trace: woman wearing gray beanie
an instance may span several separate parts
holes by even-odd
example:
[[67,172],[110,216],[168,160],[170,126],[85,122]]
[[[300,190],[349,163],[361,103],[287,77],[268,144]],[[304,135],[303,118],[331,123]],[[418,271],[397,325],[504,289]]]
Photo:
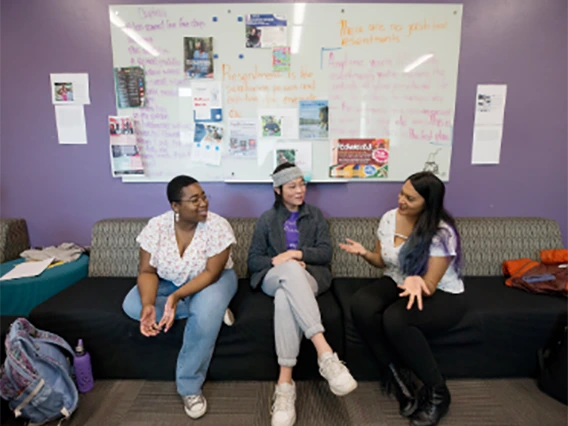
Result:
[[252,272],[251,283],[253,288],[261,288],[263,292],[275,299],[274,325],[277,357],[280,368],[280,375],[276,386],[272,411],[272,426],[292,426],[296,420],[295,406],[296,392],[292,374],[299,351],[302,334],[313,343],[317,351],[320,373],[328,382],[332,392],[342,397],[357,388],[357,383],[326,341],[316,296],[329,289],[332,280],[330,265],[332,257],[332,245],[326,220],[319,209],[304,202],[306,186],[301,169],[290,163],[285,163],[278,166],[272,174],[275,198],[273,207],[261,215],[256,225],[249,251],[248,268]]

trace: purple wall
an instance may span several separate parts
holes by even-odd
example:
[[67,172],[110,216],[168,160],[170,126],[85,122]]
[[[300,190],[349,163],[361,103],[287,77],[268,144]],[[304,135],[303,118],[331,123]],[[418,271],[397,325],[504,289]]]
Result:
[[[164,184],[125,184],[111,177],[108,153],[107,116],[115,114],[110,33],[106,0],[3,0],[1,6],[1,122],[0,197],[2,217],[22,217],[27,219],[33,245],[57,244],[66,240],[88,245],[92,226],[97,220],[113,217],[146,217],[158,214],[168,208]],[[568,159],[567,98],[567,0],[526,0],[522,1],[464,0],[464,6],[453,154],[450,181],[447,188],[447,207],[457,216],[540,216],[558,220],[566,246],[568,228],[567,163]],[[86,106],[88,145],[58,146],[53,108],[49,88],[49,74],[59,72],[88,72],[92,105]],[[470,165],[475,97],[477,83],[506,83],[508,87],[501,165],[475,166]],[[308,201],[319,205],[328,216],[377,216],[395,205],[400,183],[351,183],[315,185],[309,188]],[[203,185],[212,198],[212,210],[229,217],[258,216],[273,200],[269,185],[228,185],[220,183]],[[109,3],[185,3],[181,1],[115,1]]]

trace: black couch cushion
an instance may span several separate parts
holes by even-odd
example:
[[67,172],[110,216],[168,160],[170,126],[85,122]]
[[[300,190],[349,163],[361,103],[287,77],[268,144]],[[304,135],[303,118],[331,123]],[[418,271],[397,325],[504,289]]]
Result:
[[[531,294],[504,286],[504,277],[466,277],[464,281],[466,289],[467,310],[461,321],[450,330],[431,339],[432,349],[443,373],[449,377],[524,377],[534,375],[537,364],[537,350],[545,346],[558,323],[566,320],[566,300],[562,298]],[[360,338],[351,318],[350,309],[351,298],[356,291],[366,285],[372,285],[377,281],[370,279],[335,278],[332,288],[343,310],[346,339],[346,362],[355,377],[362,380],[376,380],[378,376],[375,360]]]
[[[58,334],[73,345],[81,337],[92,357],[93,375],[98,379],[126,379],[173,380],[175,376],[175,366],[183,335],[185,320],[176,321],[168,333],[149,339],[139,333],[139,323],[127,317],[122,310],[123,299],[135,283],[135,278],[86,278],[61,292],[35,308],[30,314],[30,321],[38,327]],[[230,306],[237,319],[232,327],[222,326],[209,371],[209,378],[213,380],[275,380],[279,374],[273,336],[273,299],[260,292],[252,292],[248,280],[240,280],[238,290]],[[332,293],[328,292],[317,298],[329,344],[343,357],[343,327],[340,309]],[[310,342],[304,338],[294,376],[297,380],[319,377],[315,350]]]

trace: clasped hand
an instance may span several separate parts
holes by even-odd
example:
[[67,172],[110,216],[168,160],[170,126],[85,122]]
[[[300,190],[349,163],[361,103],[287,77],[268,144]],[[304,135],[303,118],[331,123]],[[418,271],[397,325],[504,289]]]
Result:
[[175,294],[171,294],[167,299],[164,308],[164,313],[158,324],[156,321],[156,311],[154,305],[148,305],[143,307],[140,320],[140,333],[147,337],[152,337],[158,335],[163,328],[166,333],[171,327],[175,319],[177,304],[179,300]]
[[302,252],[298,250],[288,250],[288,251],[281,253],[278,255],[272,258],[272,265],[275,266],[279,265],[286,262],[294,260],[299,262],[299,263],[303,264],[303,268],[305,266],[304,262],[301,262],[302,254]]

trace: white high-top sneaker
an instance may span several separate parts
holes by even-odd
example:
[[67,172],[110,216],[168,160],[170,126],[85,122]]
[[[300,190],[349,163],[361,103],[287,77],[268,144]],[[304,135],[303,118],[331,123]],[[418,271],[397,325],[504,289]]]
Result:
[[356,389],[357,383],[350,373],[346,366],[338,358],[337,353],[325,352],[318,360],[320,374],[329,382],[330,389],[335,395],[342,396],[346,395]]
[[296,389],[295,384],[284,383],[282,384],[276,385],[273,399],[273,403],[271,411],[272,417],[271,426],[293,426],[296,420],[295,402],[296,396]]
[[184,408],[187,415],[193,419],[197,419],[203,416],[207,409],[207,404],[206,400],[201,393],[197,395],[185,396],[182,397],[184,404]]

